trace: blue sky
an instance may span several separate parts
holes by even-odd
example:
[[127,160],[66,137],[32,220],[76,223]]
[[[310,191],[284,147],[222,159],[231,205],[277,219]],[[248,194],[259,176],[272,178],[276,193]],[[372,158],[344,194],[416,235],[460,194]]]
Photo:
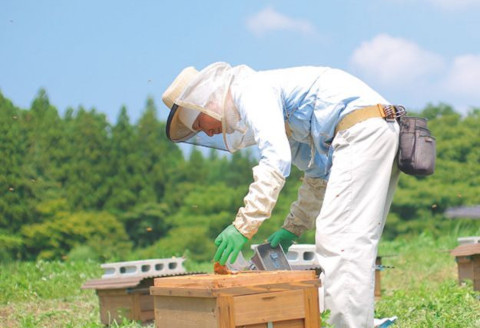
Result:
[[363,79],[391,102],[404,105],[414,110],[422,109],[427,103],[437,104],[443,102],[454,106],[457,111],[465,113],[472,107],[480,106],[480,0],[361,0],[324,1],[288,0],[271,1],[253,0],[231,1],[95,0],[0,0],[0,91],[18,106],[28,108],[40,88],[45,88],[52,104],[62,113],[69,107],[83,106],[105,113],[113,124],[123,104],[127,107],[132,123],[136,122],[143,111],[147,97],[152,97],[156,102],[160,119],[166,119],[167,110],[161,101],[161,94],[182,68],[192,65],[200,69],[214,61],[226,61],[233,65],[246,64],[257,70],[303,65],[333,66],[344,69]]

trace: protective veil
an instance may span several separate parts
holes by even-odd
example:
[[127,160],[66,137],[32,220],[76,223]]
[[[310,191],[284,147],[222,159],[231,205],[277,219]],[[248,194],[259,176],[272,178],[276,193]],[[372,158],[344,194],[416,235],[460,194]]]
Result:
[[[232,84],[250,75],[254,71],[246,66],[241,66],[231,67],[228,63],[219,62],[208,66],[197,74],[197,76],[191,80],[175,102],[176,107],[171,112],[167,124],[175,119],[177,115],[184,122],[189,122],[186,126],[191,130],[183,136],[180,136],[176,141],[181,141],[197,145],[234,152],[245,147],[255,144],[252,132],[242,120],[234,103],[230,92],[230,88]],[[200,113],[204,113],[222,122],[222,134],[211,137],[201,131],[194,131],[191,127],[192,120]]]

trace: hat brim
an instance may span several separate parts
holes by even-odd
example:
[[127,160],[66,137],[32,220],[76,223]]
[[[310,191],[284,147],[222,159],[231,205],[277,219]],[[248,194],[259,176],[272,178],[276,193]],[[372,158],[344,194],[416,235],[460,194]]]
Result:
[[189,128],[184,125],[179,118],[179,112],[183,109],[174,103],[171,109],[167,120],[166,131],[167,136],[171,141],[176,142],[180,142],[185,141],[189,139],[198,132],[194,132]]

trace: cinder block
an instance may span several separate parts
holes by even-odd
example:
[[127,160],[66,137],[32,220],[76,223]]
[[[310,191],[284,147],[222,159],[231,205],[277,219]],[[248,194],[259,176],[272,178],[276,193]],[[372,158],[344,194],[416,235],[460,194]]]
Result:
[[166,259],[154,259],[134,261],[107,263],[100,265],[105,270],[102,279],[109,278],[116,278],[136,276],[152,276],[176,274],[181,273],[185,273],[186,271],[183,265],[185,258],[170,258]]
[[475,244],[480,243],[480,236],[471,236],[467,237],[459,237],[457,240],[459,245],[471,244]]
[[292,267],[309,267],[311,268],[319,265],[319,263],[316,254],[316,249],[314,244],[293,244],[289,249],[286,255],[289,262]]

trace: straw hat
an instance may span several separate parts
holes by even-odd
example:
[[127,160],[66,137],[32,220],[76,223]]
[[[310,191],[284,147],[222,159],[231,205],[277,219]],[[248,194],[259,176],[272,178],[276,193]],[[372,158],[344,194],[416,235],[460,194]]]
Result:
[[185,108],[179,107],[175,104],[175,100],[178,98],[188,85],[199,73],[194,67],[187,67],[179,74],[163,94],[161,99],[170,110],[170,113],[167,122],[167,137],[173,141],[182,141],[188,138],[193,134],[197,132],[191,128],[194,122],[200,112]]

